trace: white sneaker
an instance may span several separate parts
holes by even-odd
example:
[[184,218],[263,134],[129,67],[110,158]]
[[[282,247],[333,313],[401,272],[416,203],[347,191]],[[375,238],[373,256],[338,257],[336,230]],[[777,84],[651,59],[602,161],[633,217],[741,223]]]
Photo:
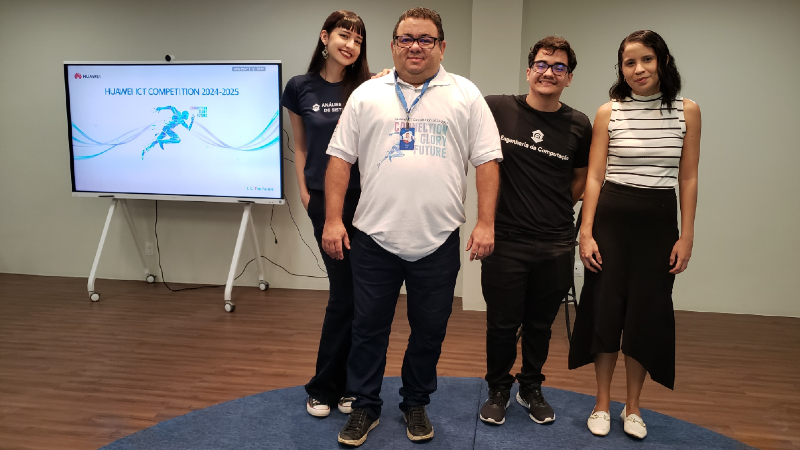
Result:
[[634,437],[641,439],[643,439],[647,434],[646,426],[641,417],[635,414],[626,415],[626,407],[624,407],[621,414],[621,417],[624,421],[624,429],[625,433]]
[[339,411],[345,414],[350,414],[352,411],[352,402],[355,401],[355,397],[341,397],[338,403],[338,407]]
[[593,411],[589,418],[587,422],[588,427],[591,433],[598,436],[606,436],[610,431],[610,417],[608,413],[604,411],[599,411],[597,412]]
[[307,412],[311,415],[317,417],[327,417],[330,413],[330,407],[327,405],[322,403],[318,400],[310,396],[309,395],[307,402]]

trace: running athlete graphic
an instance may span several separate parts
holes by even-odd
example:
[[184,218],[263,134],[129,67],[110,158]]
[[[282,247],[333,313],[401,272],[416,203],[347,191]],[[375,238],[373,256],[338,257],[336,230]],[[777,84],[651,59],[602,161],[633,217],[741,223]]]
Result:
[[[377,168],[379,169],[382,163],[388,159],[390,163],[394,157],[395,158],[404,157],[403,151],[399,147],[399,143],[392,146],[391,148],[380,162],[378,163]],[[389,136],[394,135],[400,135],[400,132],[394,132],[389,134]]]
[[142,155],[143,160],[145,153],[157,144],[159,145],[162,150],[164,149],[163,145],[166,143],[171,143],[176,144],[182,141],[173,129],[179,125],[183,125],[187,130],[191,130],[195,117],[193,114],[191,117],[191,122],[187,125],[186,120],[189,119],[189,112],[187,111],[180,112],[174,106],[166,106],[164,107],[157,107],[155,111],[157,113],[163,110],[171,110],[173,114],[170,121],[166,123],[154,141],[143,150]]

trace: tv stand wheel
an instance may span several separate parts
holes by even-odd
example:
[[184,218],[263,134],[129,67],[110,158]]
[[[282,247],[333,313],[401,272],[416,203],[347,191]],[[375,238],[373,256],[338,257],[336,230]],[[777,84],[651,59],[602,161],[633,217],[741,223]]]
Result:
[[261,281],[259,284],[259,289],[263,291],[267,290],[269,287],[269,283],[265,281]]
[[234,304],[231,302],[226,302],[225,307],[225,311],[231,313],[235,311],[235,304]]
[[147,275],[146,280],[147,283],[151,284],[155,282],[155,276],[151,274],[149,275]]
[[90,292],[89,295],[90,300],[93,302],[97,302],[100,300],[100,296],[99,293],[95,292]]

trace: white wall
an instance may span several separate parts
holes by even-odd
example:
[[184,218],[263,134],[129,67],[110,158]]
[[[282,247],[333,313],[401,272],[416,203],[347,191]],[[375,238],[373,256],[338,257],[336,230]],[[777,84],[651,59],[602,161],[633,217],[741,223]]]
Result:
[[[484,95],[516,93],[520,71],[520,66],[517,56],[520,52],[523,0],[473,0],[472,27],[472,53],[470,71],[472,80]],[[463,308],[471,310],[485,310],[486,306],[481,289],[481,266],[479,261],[470,261],[467,257],[462,259],[462,272],[463,276],[462,299]],[[477,221],[477,192],[475,184],[475,170],[468,173],[468,191],[466,205],[467,221],[462,228],[462,247],[465,248],[470,234]]]
[[[634,4],[617,0],[573,3],[525,0],[521,60],[527,62],[527,49],[545,35],[560,34],[569,40],[577,54],[578,64],[572,84],[562,96],[564,102],[586,113],[593,120],[597,108],[608,100],[607,92],[614,79],[618,45],[626,35],[639,29],[653,29],[664,37],[684,79],[683,95],[700,104],[703,122],[694,251],[688,270],[676,278],[674,301],[676,309],[788,316],[800,316],[800,304],[794,282],[800,270],[800,234],[800,201],[794,193],[793,179],[800,165],[800,154],[794,132],[800,123],[800,85],[794,80],[800,71],[800,2],[794,1],[644,1]],[[520,93],[528,90],[523,78],[519,84]]]
[[[138,1],[4,1],[0,3],[0,66],[5,74],[0,79],[0,272],[87,277],[111,200],[71,197],[68,142],[62,62],[66,60],[125,61],[161,60],[168,52],[181,60],[282,59],[284,81],[305,71],[324,19],[335,8],[351,9],[361,15],[367,25],[369,62],[373,71],[393,66],[389,46],[395,21],[409,5],[394,2],[356,1],[327,2],[319,1]],[[242,205],[183,202],[159,202],[159,239],[165,276],[169,282],[225,283],[241,216]],[[295,273],[322,275],[312,255],[299,238],[285,206],[276,206],[273,226],[280,242],[276,247],[268,225],[271,206],[254,205],[254,216],[264,254]],[[441,13],[448,43],[445,64],[449,71],[469,77],[471,26],[471,4],[455,0],[433,0],[425,4]],[[113,223],[97,276],[102,278],[141,279],[141,270],[126,224],[120,214]],[[287,199],[305,239],[318,254],[309,221],[299,201],[293,165],[287,164],[284,173]],[[267,263],[267,278],[273,287],[327,289],[326,279],[294,278]],[[154,201],[131,201],[132,211],[142,238],[153,241]],[[256,285],[257,277],[253,263],[238,284]],[[252,257],[246,241],[242,263]],[[157,271],[156,259],[150,257],[151,269]],[[287,118],[283,127],[291,130]]]

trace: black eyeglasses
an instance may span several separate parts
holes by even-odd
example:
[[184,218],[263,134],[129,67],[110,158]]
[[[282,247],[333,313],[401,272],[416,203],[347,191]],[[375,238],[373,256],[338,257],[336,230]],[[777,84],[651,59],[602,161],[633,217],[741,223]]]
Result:
[[560,63],[552,64],[548,64],[544,61],[534,61],[530,67],[535,71],[541,74],[545,73],[551,68],[554,75],[562,76],[569,72],[569,68],[567,65]]
[[409,48],[413,46],[414,42],[417,42],[420,48],[425,49],[432,49],[435,45],[437,41],[441,41],[441,39],[433,37],[427,36],[422,36],[418,38],[414,38],[410,36],[406,35],[401,35],[399,36],[394,36],[395,41],[399,47],[404,48]]

